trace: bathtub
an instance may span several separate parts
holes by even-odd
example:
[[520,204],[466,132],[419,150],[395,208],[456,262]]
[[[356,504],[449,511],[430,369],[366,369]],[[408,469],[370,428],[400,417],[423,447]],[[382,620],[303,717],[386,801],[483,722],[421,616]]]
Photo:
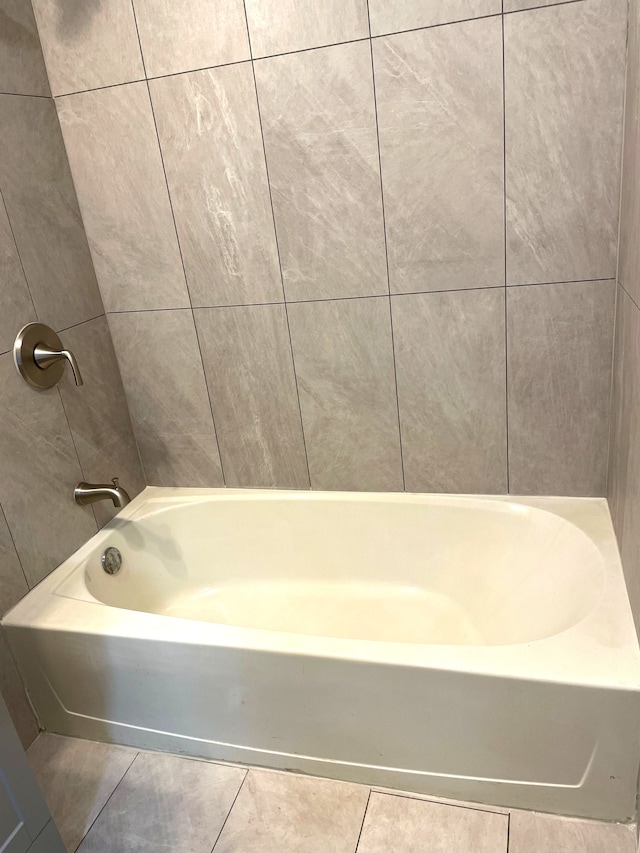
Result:
[[[524,498],[147,488],[114,520],[6,614],[3,624],[38,716],[47,730],[69,735],[307,773],[451,798],[612,820],[634,817],[640,748],[640,656],[607,504],[601,499]],[[118,548],[123,560],[119,574],[108,575],[100,561],[107,546]]]

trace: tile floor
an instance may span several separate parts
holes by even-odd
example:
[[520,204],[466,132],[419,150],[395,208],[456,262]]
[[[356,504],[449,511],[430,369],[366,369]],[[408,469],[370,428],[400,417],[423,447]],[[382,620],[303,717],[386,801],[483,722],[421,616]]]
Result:
[[224,853],[478,853],[636,853],[635,833],[632,827],[552,817],[533,813],[444,802],[415,795],[392,793],[353,784],[256,769],[250,769],[51,735],[43,733],[29,749],[29,758],[69,853]]

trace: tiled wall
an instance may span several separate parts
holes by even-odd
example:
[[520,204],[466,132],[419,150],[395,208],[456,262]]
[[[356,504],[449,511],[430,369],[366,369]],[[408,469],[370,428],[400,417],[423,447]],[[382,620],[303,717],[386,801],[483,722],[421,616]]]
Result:
[[255,486],[602,495],[605,491],[627,0],[580,0],[564,3],[516,0],[503,0],[208,0],[105,0],[101,4],[33,0],[44,54],[99,283],[116,347],[147,480],[152,484]]
[[[54,103],[51,98],[30,3],[23,0],[0,0],[0,614],[4,612],[89,537],[112,515],[103,503],[94,511],[76,506],[72,499],[73,486],[83,478],[100,481],[118,474],[133,494],[143,487],[144,481],[117,364],[68,165]],[[67,374],[58,388],[38,393],[23,383],[14,368],[11,350],[16,334],[25,323],[38,320],[52,326],[78,358],[85,384],[78,389]],[[24,743],[28,744],[38,731],[4,639],[0,637],[0,687]]]
[[616,319],[611,438],[610,445],[609,501],[620,548],[628,589],[637,627],[640,633],[640,238],[640,7],[637,0],[632,0],[630,17],[624,143],[619,263]]

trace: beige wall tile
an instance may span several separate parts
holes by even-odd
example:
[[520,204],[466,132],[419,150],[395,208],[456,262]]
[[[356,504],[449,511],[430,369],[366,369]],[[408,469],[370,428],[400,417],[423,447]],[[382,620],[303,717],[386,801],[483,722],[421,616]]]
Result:
[[250,487],[310,488],[285,308],[282,304],[239,308],[195,310],[196,324],[202,348],[206,376],[212,402],[227,486]]
[[606,491],[606,460],[609,425],[609,408],[615,286],[612,280],[507,288],[508,339],[508,395],[510,491],[516,494],[569,495],[604,495]]
[[82,2],[78,0],[32,0],[52,91],[54,95],[58,95],[143,79],[144,73],[131,0],[103,0],[99,2]]
[[367,37],[369,33],[366,0],[325,0],[321,3],[311,0],[245,0],[252,49],[254,57],[260,57],[334,44]]
[[502,35],[500,18],[491,18],[386,37],[374,41],[374,56],[391,291],[397,293],[501,286],[504,282],[504,251]]
[[378,294],[387,292],[386,267],[370,49],[364,42],[258,61],[255,67],[286,296],[293,300]]
[[499,15],[502,10],[502,0],[427,0],[369,0],[371,23],[371,31],[374,36],[418,28],[427,27],[489,15]]
[[48,80],[32,7],[30,0],[0,0],[0,92],[18,94],[48,96],[50,92]]
[[195,306],[211,306],[283,301],[283,293],[253,75],[249,63],[180,75],[151,82],[151,92],[191,297]]
[[320,489],[359,490],[368,491],[401,490],[403,486],[389,307],[387,298],[371,298],[289,304],[289,318],[312,488]]
[[57,330],[102,314],[103,308],[54,105],[50,99],[8,96],[0,96],[0,186],[39,319]]
[[246,19],[242,0],[135,0],[134,3],[146,71],[149,77],[171,74],[246,60],[250,58]]
[[60,98],[56,101],[87,234],[106,311],[123,311],[156,308],[188,307],[189,302],[146,82]]
[[620,159],[627,0],[587,0],[505,16],[507,227],[507,283],[516,284],[608,278],[615,276],[620,176]]
[[148,485],[206,487],[222,487],[223,481],[218,450],[202,363],[191,310],[151,311],[113,314],[109,316],[109,323],[142,462]]
[[406,490],[420,492],[507,493],[504,289],[425,294],[392,297],[392,309]]

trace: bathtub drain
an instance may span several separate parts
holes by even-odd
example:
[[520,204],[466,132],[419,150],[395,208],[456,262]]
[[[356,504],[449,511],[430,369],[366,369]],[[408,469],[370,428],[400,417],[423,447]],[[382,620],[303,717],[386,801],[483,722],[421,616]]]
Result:
[[122,566],[122,556],[120,551],[114,547],[110,547],[105,550],[102,556],[101,560],[104,571],[109,574],[114,575],[120,571]]

